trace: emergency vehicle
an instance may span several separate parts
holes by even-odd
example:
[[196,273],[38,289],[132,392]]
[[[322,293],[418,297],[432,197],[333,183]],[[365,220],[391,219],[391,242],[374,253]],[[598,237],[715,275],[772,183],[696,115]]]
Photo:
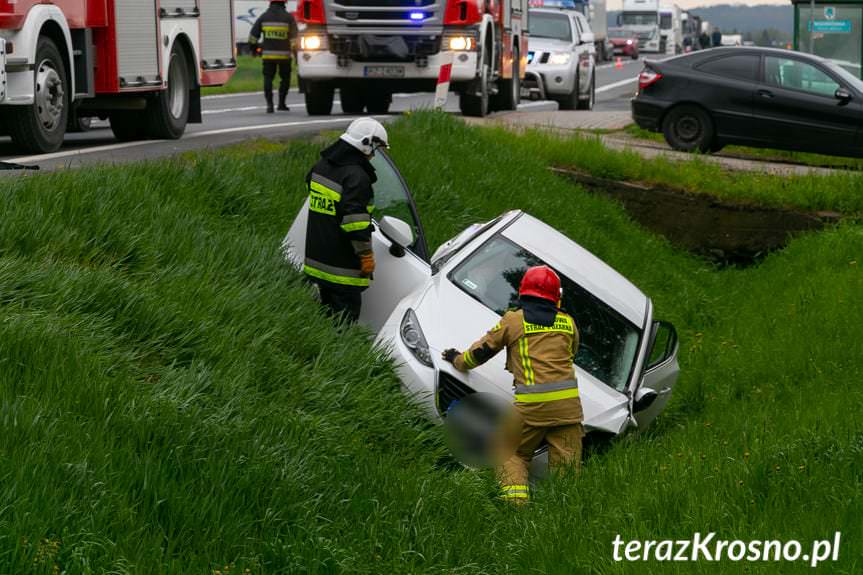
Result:
[[148,138],[177,139],[184,133],[187,122],[201,123],[200,87],[225,84],[236,68],[233,28],[232,0],[0,0],[0,127],[22,149],[36,153],[53,151],[60,147],[68,127],[78,126],[78,118],[108,118],[115,136],[122,141]]
[[493,109],[512,110],[517,107],[526,66],[528,27],[528,0],[299,0],[297,15],[300,31],[297,72],[304,83],[307,112],[314,115],[326,115],[331,112],[335,88],[339,90],[342,109],[347,113],[387,113],[395,92],[433,92],[447,51],[453,54],[450,88],[459,94],[460,109],[465,115],[483,116]]

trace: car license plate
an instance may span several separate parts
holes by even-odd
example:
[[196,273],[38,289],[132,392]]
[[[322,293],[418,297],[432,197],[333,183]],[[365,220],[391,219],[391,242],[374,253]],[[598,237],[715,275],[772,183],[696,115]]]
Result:
[[403,78],[405,74],[404,66],[396,66],[392,65],[390,66],[365,66],[364,71],[364,76],[370,78]]

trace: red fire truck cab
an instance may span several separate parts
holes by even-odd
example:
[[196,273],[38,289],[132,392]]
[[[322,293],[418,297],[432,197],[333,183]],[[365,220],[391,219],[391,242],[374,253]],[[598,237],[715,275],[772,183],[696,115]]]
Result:
[[201,123],[200,87],[225,84],[236,68],[232,0],[0,0],[0,128],[23,150],[40,153],[58,150],[68,129],[75,130],[83,119],[95,117],[108,118],[115,136],[122,141],[150,138],[175,140],[182,135],[188,122]]

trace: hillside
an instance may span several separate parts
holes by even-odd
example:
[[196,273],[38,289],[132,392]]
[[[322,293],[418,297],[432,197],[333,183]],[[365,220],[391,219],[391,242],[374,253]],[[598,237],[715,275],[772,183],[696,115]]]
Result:
[[[154,163],[10,179],[0,194],[4,215],[0,228],[0,573],[268,574],[277,573],[740,573],[812,573],[808,563],[615,563],[611,544],[617,534],[626,539],[683,539],[713,531],[723,539],[822,540],[842,532],[841,558],[824,572],[851,574],[863,570],[863,436],[855,415],[863,406],[863,309],[857,304],[862,288],[863,227],[854,221],[799,238],[755,268],[721,269],[678,250],[634,224],[621,207],[556,178],[546,167],[561,159],[613,173],[639,160],[632,155],[605,153],[593,142],[529,134],[521,137],[470,127],[446,115],[418,113],[392,124],[392,153],[415,194],[433,248],[471,222],[486,220],[509,208],[523,208],[556,227],[613,265],[653,298],[659,317],[673,321],[680,332],[682,376],[667,411],[649,431],[629,435],[588,456],[581,476],[561,476],[538,486],[533,504],[517,511],[497,501],[492,473],[462,469],[448,458],[438,429],[428,426],[400,394],[392,365],[373,347],[364,329],[336,327],[321,313],[299,275],[282,262],[278,245],[305,196],[302,179],[321,146],[315,142],[261,143]],[[833,180],[733,176],[707,171],[716,186],[734,179],[737,194],[759,185],[803,197],[830,189],[826,207],[861,193],[861,179]]]

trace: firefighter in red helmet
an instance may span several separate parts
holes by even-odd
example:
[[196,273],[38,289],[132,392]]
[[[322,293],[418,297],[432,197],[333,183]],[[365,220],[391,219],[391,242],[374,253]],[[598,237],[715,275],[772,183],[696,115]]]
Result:
[[519,288],[520,308],[506,312],[495,327],[463,353],[451,348],[443,352],[443,359],[453,364],[459,371],[467,371],[486,362],[503,349],[507,350],[506,367],[514,376],[515,408],[519,425],[511,445],[505,446],[497,472],[502,488],[502,497],[517,502],[524,502],[529,498],[528,470],[535,450],[544,442],[549,446],[549,466],[556,467],[570,463],[580,466],[583,431],[583,415],[574,368],[574,359],[579,343],[579,336],[573,318],[559,309],[562,294],[560,277],[549,266],[537,266],[526,270]]

